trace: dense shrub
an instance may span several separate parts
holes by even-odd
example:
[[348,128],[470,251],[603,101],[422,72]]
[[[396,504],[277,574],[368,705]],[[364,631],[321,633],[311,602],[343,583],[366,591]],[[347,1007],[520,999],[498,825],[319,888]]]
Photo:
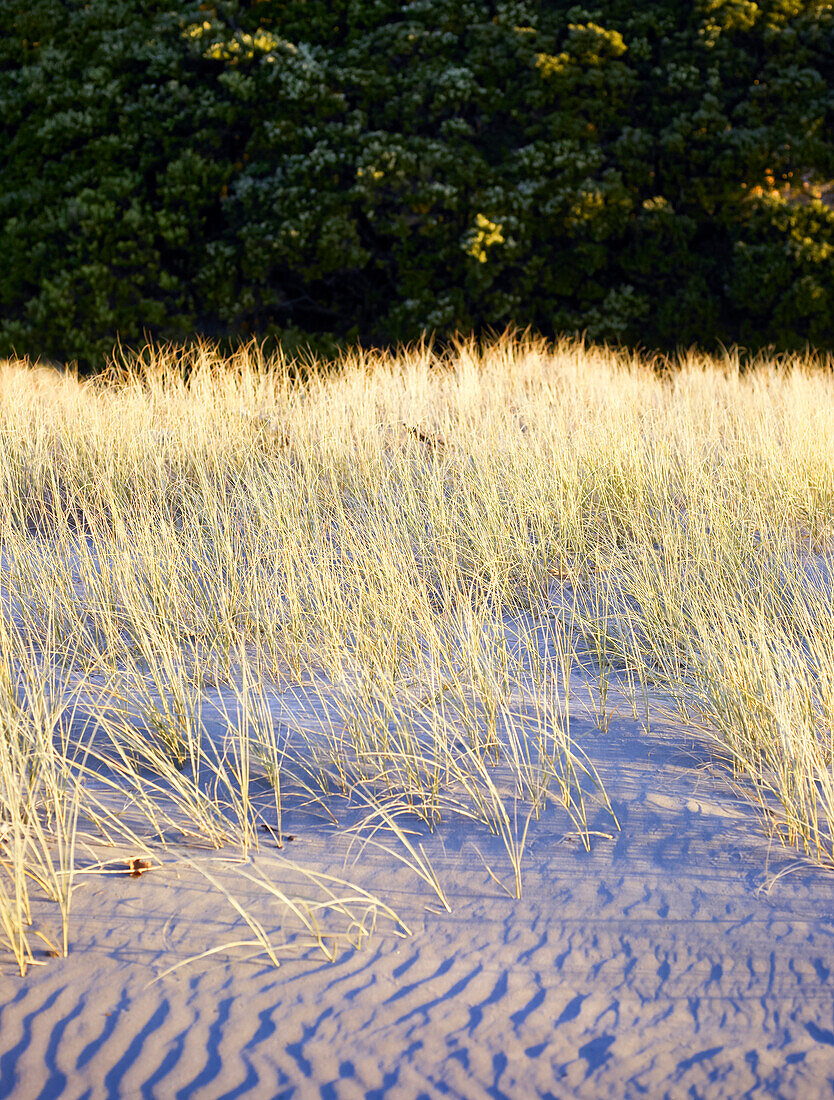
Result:
[[603,0],[587,8],[534,0],[233,0],[175,5],[167,0],[0,0],[0,116],[5,121],[0,188],[0,349],[95,361],[121,340],[249,333],[330,334],[380,342],[516,322],[547,332],[585,328],[594,337],[666,347],[694,342],[834,346],[834,211],[801,193],[800,183],[834,176],[834,13],[829,4],[807,0],[645,0]]

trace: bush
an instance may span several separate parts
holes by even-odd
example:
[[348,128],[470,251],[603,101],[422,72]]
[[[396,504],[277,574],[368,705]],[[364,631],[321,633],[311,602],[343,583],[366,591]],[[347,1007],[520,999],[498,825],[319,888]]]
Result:
[[834,347],[834,211],[802,193],[801,183],[834,176],[834,11],[817,0],[654,0],[640,5],[618,0],[564,9],[540,0],[261,0],[172,5],[171,0],[6,0],[0,38],[0,109],[9,135],[0,172],[0,351],[99,361],[116,341],[258,334],[383,342],[515,324],[665,348],[694,343]]

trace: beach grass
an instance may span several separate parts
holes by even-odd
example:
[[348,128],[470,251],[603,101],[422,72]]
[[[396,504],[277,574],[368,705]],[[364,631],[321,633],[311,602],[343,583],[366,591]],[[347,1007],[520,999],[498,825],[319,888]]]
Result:
[[[363,844],[384,845],[450,908],[421,840],[453,819],[469,820],[500,838],[507,860],[488,872],[511,896],[521,896],[525,846],[532,821],[557,811],[588,846],[603,816],[613,831],[619,823],[589,754],[572,733],[571,715],[589,714],[602,735],[623,708],[645,725],[669,712],[715,746],[714,761],[760,809],[765,828],[815,861],[831,865],[834,818],[834,372],[819,357],[763,358],[743,370],[736,356],[681,355],[673,362],[564,341],[556,345],[510,334],[483,345],[464,340],[441,353],[426,344],[392,353],[353,351],[337,363],[288,362],[251,344],[228,356],[206,343],[123,354],[105,375],[88,379],[16,361],[0,368],[0,935],[22,973],[35,960],[35,941],[60,954],[69,950],[71,902],[80,862],[95,837],[147,856],[153,843],[202,845],[248,857],[265,833],[282,845],[286,801],[291,796]],[[343,915],[361,943],[378,918],[398,922],[387,901],[339,879],[321,902],[290,897],[275,882],[263,888],[300,919],[327,956],[334,942],[318,913]],[[58,934],[33,922],[33,890],[58,906]],[[274,950],[256,917],[240,911],[265,953]]]

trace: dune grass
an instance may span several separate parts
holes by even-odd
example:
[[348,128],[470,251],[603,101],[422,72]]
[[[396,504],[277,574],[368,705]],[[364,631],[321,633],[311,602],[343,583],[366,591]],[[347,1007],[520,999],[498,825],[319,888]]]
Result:
[[[692,354],[671,365],[599,349],[505,337],[483,348],[464,342],[440,356],[424,345],[393,355],[354,353],[338,364],[289,365],[251,345],[224,359],[212,347],[150,348],[91,381],[13,361],[0,370],[0,934],[25,972],[37,934],[65,953],[80,834],[147,849],[149,835],[236,849],[243,860],[267,832],[281,845],[288,791],[363,844],[386,845],[450,906],[418,836],[456,817],[479,822],[503,841],[508,867],[488,871],[517,897],[530,822],[555,803],[588,846],[600,813],[618,827],[596,770],[571,735],[571,712],[588,708],[602,732],[624,701],[645,724],[663,707],[714,739],[772,831],[822,864],[834,861],[834,598],[830,574],[834,514],[834,375],[829,364],[807,359],[759,362],[743,373],[730,353],[718,360]],[[345,881],[328,901],[328,913],[361,899],[360,942],[378,914],[394,920],[388,905]],[[32,926],[31,891],[54,900],[61,916],[59,938]]]

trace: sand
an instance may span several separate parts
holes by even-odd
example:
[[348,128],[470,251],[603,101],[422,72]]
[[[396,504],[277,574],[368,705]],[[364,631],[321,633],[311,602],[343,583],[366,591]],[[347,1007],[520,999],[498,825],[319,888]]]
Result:
[[[599,832],[586,852],[563,811],[555,807],[531,825],[523,866],[523,896],[511,899],[485,868],[511,888],[512,875],[502,843],[472,821],[454,820],[421,839],[447,893],[452,911],[399,858],[370,845],[360,852],[356,840],[299,805],[288,808],[283,828],[295,838],[279,850],[270,839],[243,865],[232,850],[216,852],[184,843],[159,851],[159,865],[136,878],[124,873],[82,876],[73,911],[71,954],[65,959],[46,959],[21,979],[6,960],[0,966],[0,1096],[17,1098],[174,1097],[492,1097],[819,1097],[834,1092],[834,877],[768,838],[755,809],[714,767],[714,752],[698,735],[671,721],[652,723],[649,733],[622,707],[603,734],[588,714],[575,716],[571,731],[598,768],[622,827],[617,833],[602,806],[593,809],[590,828]],[[260,874],[290,891],[306,888],[291,865],[347,878],[391,904],[413,933],[405,936],[383,915],[359,948],[342,942],[334,962],[294,933],[289,913],[240,874]],[[253,933],[200,867],[244,903],[282,949],[279,969],[248,948],[229,948],[160,976],[185,959]],[[347,932],[349,921],[331,912],[322,922]]]

